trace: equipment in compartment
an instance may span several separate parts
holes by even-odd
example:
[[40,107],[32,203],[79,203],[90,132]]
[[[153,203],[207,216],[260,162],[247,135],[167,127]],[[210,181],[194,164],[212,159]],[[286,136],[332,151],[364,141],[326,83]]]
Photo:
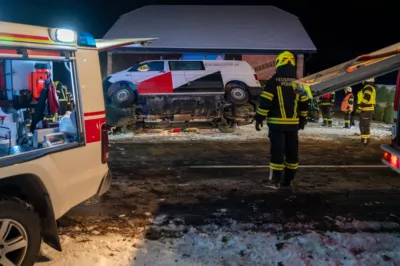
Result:
[[61,145],[68,143],[68,141],[64,133],[60,132],[58,133],[48,134],[44,136],[43,148],[44,147],[53,147]]
[[33,138],[33,147],[35,148],[39,148],[44,143],[46,134],[47,135],[49,135],[60,132],[59,131],[59,128],[47,128],[43,129],[37,129],[34,131]]
[[28,84],[30,92],[31,91],[33,98],[38,99],[40,96],[41,91],[45,88],[46,80],[49,80],[50,76],[51,69],[51,65],[48,63],[37,63],[33,66],[35,67],[35,72],[33,72],[29,73],[28,77],[29,81]]

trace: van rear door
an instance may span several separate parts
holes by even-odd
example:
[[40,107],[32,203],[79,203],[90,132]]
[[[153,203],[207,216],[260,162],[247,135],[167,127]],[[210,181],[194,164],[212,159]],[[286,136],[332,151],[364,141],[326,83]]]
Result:
[[398,43],[374,52],[370,54],[360,56],[352,60],[303,78],[294,82],[297,87],[307,88],[311,90],[313,96],[317,97],[327,93],[340,90],[347,86],[351,86],[358,84],[367,79],[383,75],[394,71],[400,68],[400,43]]

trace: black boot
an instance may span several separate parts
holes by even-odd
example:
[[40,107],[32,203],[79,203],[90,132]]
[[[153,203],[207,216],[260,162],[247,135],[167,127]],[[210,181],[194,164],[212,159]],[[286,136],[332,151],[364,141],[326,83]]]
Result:
[[267,185],[264,186],[272,188],[276,189],[279,188],[279,183],[281,182],[283,175],[283,171],[281,171],[270,169],[269,180],[271,182]]
[[332,127],[332,121],[330,121],[332,120],[328,121],[328,127]]
[[324,119],[323,122],[322,126],[327,126],[328,123],[327,120]]
[[367,139],[362,139],[362,146],[365,147],[369,146],[370,144],[370,139],[369,138]]
[[345,124],[344,128],[350,129],[348,128],[350,128],[350,124],[347,122],[345,122]]
[[280,187],[286,188],[290,188],[292,185],[292,181],[295,179],[297,170],[289,169],[290,168],[285,168],[283,177],[280,182]]

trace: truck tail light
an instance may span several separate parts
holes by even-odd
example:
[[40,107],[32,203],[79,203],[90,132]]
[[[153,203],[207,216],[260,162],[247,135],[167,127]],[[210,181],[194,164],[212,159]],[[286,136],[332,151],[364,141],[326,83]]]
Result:
[[259,79],[257,74],[254,74],[254,78],[258,81]]
[[398,72],[396,86],[394,101],[394,107],[393,105],[394,113],[392,130],[392,146],[397,146],[398,141],[397,134],[398,114],[400,98],[400,69]]
[[383,154],[383,159],[388,162],[391,166],[397,169],[399,169],[399,158],[397,156],[390,153],[386,151]]
[[106,123],[101,126],[101,160],[103,164],[108,163],[109,153],[108,131]]

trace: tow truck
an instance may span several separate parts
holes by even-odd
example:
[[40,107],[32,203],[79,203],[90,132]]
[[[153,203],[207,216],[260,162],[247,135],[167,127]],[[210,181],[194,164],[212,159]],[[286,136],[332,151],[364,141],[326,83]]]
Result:
[[[352,86],[360,83],[370,78],[378,77],[395,71],[400,69],[400,43],[398,43],[368,54],[362,55],[344,63],[316,73],[295,81],[293,85],[295,87],[304,89],[310,92],[311,97],[317,97],[327,93],[341,90],[348,86]],[[400,81],[400,71],[398,72],[394,103],[394,115],[392,129],[392,140],[390,144],[386,144],[381,146],[383,153],[382,162],[396,172],[400,173],[400,148],[399,121]]]

